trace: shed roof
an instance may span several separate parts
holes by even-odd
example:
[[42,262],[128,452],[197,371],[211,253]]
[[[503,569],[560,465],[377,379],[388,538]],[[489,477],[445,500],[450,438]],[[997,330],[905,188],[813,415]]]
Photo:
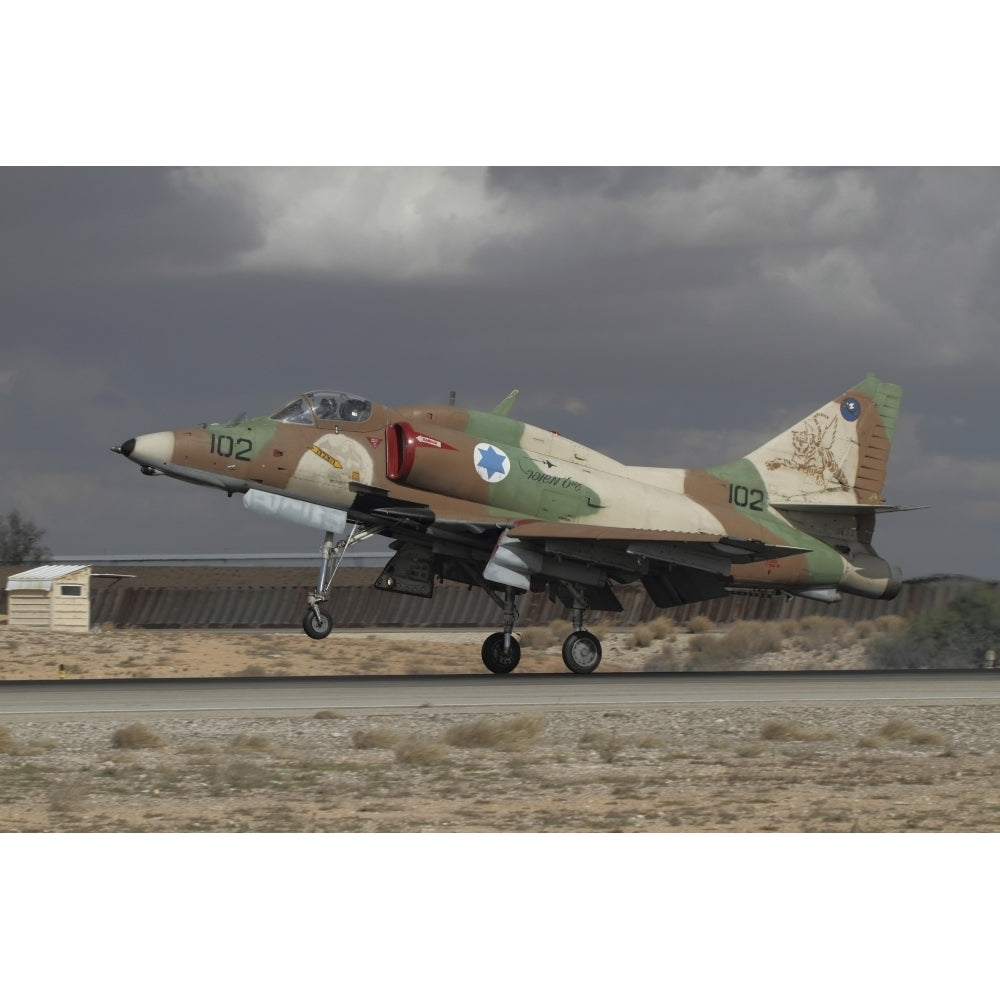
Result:
[[17,590],[51,590],[54,581],[89,568],[85,565],[46,565],[33,568],[14,575],[8,578],[6,586],[6,591]]

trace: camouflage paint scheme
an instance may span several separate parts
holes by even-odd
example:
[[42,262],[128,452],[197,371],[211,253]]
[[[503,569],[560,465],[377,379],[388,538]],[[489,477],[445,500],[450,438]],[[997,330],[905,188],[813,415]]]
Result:
[[393,409],[347,393],[323,390],[303,395],[271,416],[144,435],[115,448],[152,475],[158,473],[252,497],[267,494],[288,498],[296,508],[344,511],[349,522],[392,538],[397,553],[376,586],[430,597],[434,579],[454,579],[484,587],[505,609],[506,650],[517,593],[545,589],[572,609],[579,633],[585,609],[618,610],[611,584],[641,580],[658,606],[666,607],[722,596],[735,588],[769,589],[832,602],[841,592],[888,600],[898,592],[902,576],[870,547],[877,512],[891,511],[882,494],[901,396],[900,388],[870,376],[745,457],[710,469],[629,467],[572,440],[507,417],[515,392],[491,414],[449,406]]

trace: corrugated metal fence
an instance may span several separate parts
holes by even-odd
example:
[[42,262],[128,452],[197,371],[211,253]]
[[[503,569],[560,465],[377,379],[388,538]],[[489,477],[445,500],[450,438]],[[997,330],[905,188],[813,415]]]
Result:
[[[194,587],[113,587],[92,595],[91,621],[94,626],[109,625],[122,628],[298,627],[305,612],[310,586],[284,586]],[[591,613],[586,620],[591,624],[603,621],[615,627],[628,627],[663,615],[682,623],[702,614],[719,623],[743,619],[782,620],[818,615],[857,620],[922,612],[947,603],[964,589],[981,581],[964,577],[945,577],[906,583],[895,601],[885,602],[847,596],[834,606],[799,598],[793,599],[748,593],[666,610],[656,608],[641,585],[619,587],[616,591],[624,610],[618,614]],[[338,627],[499,627],[501,611],[482,590],[447,584],[438,586],[432,599],[387,593],[368,586],[336,586],[326,607]],[[528,594],[520,603],[519,627],[542,624],[569,616],[561,604],[549,601],[545,594]]]

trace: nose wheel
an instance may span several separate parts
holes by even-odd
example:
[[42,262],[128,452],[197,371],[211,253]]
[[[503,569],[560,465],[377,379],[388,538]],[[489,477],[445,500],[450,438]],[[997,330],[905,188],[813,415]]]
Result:
[[316,604],[307,611],[303,619],[303,629],[310,638],[318,640],[326,638],[331,632],[333,628],[333,621],[331,616]]

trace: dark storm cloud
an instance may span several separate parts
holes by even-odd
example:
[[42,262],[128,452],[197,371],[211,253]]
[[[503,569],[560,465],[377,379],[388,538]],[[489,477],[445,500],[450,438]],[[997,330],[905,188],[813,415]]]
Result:
[[1000,355],[998,329],[1000,172],[988,170],[834,169],[495,168],[477,170],[0,170],[4,352],[0,364],[0,410],[19,434],[5,437],[0,506],[35,510],[56,552],[313,548],[309,532],[263,523],[212,493],[141,477],[105,449],[135,433],[270,410],[299,390],[331,385],[399,404],[445,400],[453,388],[463,404],[490,409],[515,385],[523,390],[514,413],[635,464],[702,465],[740,455],[871,371],[904,385],[903,413],[888,480],[892,502],[936,504],[936,512],[882,518],[879,546],[911,573],[956,570],[997,577],[991,554],[1000,478],[993,414]]
[[25,286],[49,293],[54,289],[85,282],[120,283],[124,277],[168,266],[197,267],[222,261],[234,252],[252,247],[258,238],[252,207],[242,203],[236,195],[208,197],[176,170],[115,168],[2,168],[0,174],[3,195],[0,199],[0,287]]
[[625,167],[603,166],[562,167],[502,166],[488,168],[486,176],[487,189],[495,193],[505,193],[517,196],[545,199],[576,194],[595,194],[611,199],[620,199],[649,194],[663,188],[694,190],[704,183],[708,172],[704,168],[684,167]]

